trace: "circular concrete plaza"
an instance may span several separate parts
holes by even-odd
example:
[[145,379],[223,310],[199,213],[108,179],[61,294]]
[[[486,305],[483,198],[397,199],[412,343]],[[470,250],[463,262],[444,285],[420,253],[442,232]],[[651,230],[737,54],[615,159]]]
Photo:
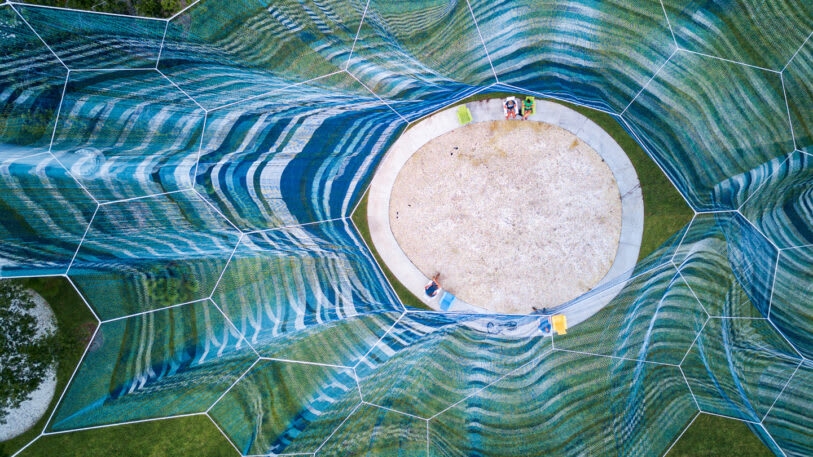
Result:
[[467,302],[502,313],[530,313],[533,307],[557,306],[586,292],[603,278],[614,260],[621,229],[621,204],[619,192],[611,171],[596,152],[570,132],[546,123],[502,120],[468,124],[429,141],[414,154],[400,171],[392,190],[389,211],[390,229],[407,256],[424,275],[431,277],[439,271],[444,288]]
[[[553,118],[542,113],[528,121],[502,119],[499,100],[470,103],[475,121],[460,127],[454,109],[434,115],[410,128],[389,151],[373,181],[368,212],[373,240],[388,267],[412,292],[434,308],[441,308],[438,298],[430,299],[423,294],[423,285],[438,272],[443,290],[455,296],[456,311],[469,311],[526,314],[538,309],[555,307],[574,299],[635,265],[641,232],[642,215],[630,221],[630,211],[642,211],[642,204],[624,204],[620,188],[632,186],[640,201],[640,189],[628,159],[609,136],[584,117],[562,106],[539,101],[537,106],[559,113]],[[633,250],[621,238],[630,238],[629,231],[637,232],[637,245],[632,239]],[[604,157],[611,148],[615,156],[609,161]]]

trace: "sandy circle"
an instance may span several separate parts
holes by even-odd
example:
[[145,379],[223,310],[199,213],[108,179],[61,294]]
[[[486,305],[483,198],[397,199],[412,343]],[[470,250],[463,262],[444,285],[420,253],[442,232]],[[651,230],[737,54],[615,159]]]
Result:
[[600,155],[569,131],[542,122],[520,121],[490,121],[470,124],[440,136],[422,146],[399,171],[390,197],[389,220],[392,232],[403,252],[427,278],[440,271],[442,287],[467,302],[499,313],[530,313],[533,309],[557,305],[581,295],[599,282],[610,268],[615,257],[621,231],[621,199],[613,174]]

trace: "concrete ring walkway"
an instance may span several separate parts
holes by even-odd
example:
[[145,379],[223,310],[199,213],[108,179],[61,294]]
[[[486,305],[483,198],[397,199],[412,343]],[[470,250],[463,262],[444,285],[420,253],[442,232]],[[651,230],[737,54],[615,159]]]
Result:
[[[643,201],[639,181],[632,165],[624,152],[612,138],[597,125],[582,115],[564,106],[538,99],[535,113],[529,120],[551,124],[571,132],[597,152],[609,167],[619,188],[622,210],[622,224],[618,249],[611,267],[604,277],[592,290],[611,282],[615,285],[606,292],[591,295],[586,301],[578,298],[556,308],[556,312],[567,315],[569,326],[576,325],[602,308],[619,292],[624,281],[630,276],[638,256],[643,230]],[[422,290],[429,280],[410,260],[398,244],[391,230],[389,216],[390,198],[398,173],[414,153],[431,140],[460,127],[457,115],[457,106],[440,111],[413,125],[395,142],[383,159],[371,183],[367,214],[372,241],[385,263],[402,284],[429,306],[437,311],[488,313],[494,312],[468,303],[448,293],[442,293],[432,298],[426,296]],[[474,123],[504,119],[501,98],[467,103]]]

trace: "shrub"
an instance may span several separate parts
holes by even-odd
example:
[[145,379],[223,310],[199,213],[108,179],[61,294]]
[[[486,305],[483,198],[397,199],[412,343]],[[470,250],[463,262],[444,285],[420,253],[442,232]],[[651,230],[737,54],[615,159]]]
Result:
[[28,292],[18,283],[10,281],[0,281],[0,423],[5,423],[8,412],[30,398],[32,393],[39,387],[49,368],[55,360],[56,336],[55,332],[37,333],[37,318],[30,312],[35,306]]

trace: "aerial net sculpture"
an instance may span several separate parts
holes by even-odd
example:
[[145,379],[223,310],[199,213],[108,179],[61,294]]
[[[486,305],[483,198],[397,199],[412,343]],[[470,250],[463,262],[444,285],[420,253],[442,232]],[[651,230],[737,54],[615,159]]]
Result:
[[[776,455],[813,455],[813,313],[810,303],[813,261],[813,2],[799,0],[686,3],[675,1],[331,1],[201,0],[167,21],[80,12],[6,2],[0,5],[0,278],[59,275],[70,279],[101,323],[43,434],[190,414],[207,414],[242,455],[497,455],[662,455],[700,411],[743,420]],[[559,313],[607,293],[615,296],[604,309],[559,337],[541,332],[542,316],[444,314],[404,308],[349,218],[386,150],[410,123],[468,96],[509,91],[562,100],[610,113],[662,168],[695,212],[694,220],[636,266],[631,275],[556,308]]]

